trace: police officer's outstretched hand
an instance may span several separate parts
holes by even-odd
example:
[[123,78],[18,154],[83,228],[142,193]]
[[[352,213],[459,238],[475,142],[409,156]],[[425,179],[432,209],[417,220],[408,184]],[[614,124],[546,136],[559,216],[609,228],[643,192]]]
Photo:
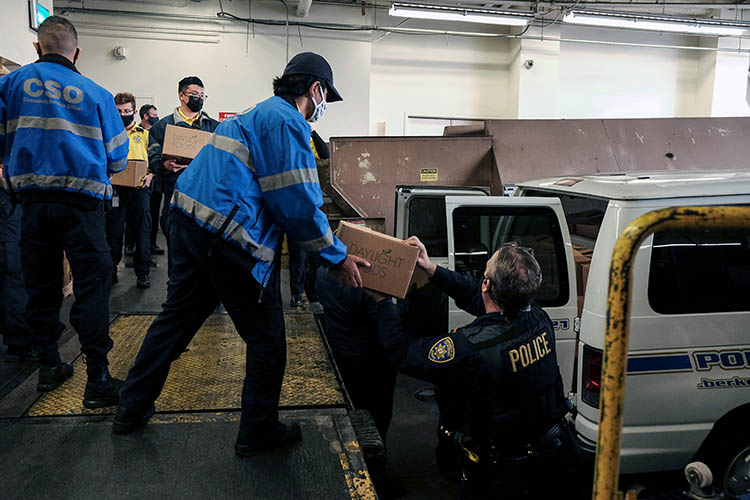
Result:
[[359,267],[370,267],[370,263],[364,259],[350,254],[348,254],[344,262],[335,269],[330,269],[329,272],[331,276],[342,284],[356,288],[362,287],[362,280],[359,271]]
[[431,278],[434,274],[437,266],[430,261],[427,251],[423,243],[415,236],[412,236],[405,240],[406,243],[419,249],[419,253],[417,259],[417,265],[424,270]]

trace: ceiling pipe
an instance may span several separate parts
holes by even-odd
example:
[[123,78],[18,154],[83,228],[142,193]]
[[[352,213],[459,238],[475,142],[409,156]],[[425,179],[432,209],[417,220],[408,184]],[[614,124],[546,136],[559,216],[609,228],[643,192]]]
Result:
[[[358,25],[348,24],[318,23],[308,23],[331,28],[346,28],[367,31],[375,31],[408,34],[445,35],[490,38],[522,39],[544,41],[552,41],[596,45],[637,47],[661,49],[669,49],[708,52],[750,53],[750,49],[745,49],[740,46],[735,48],[668,45],[631,42],[621,42],[577,39],[554,37],[492,33],[466,32],[446,30]],[[69,8],[59,8],[63,13],[67,12],[85,14],[102,14],[111,15],[115,12],[129,15],[172,19],[217,20],[213,17],[194,15],[181,15],[162,13],[153,13],[126,11],[118,11],[95,9]],[[285,21],[253,19],[253,21],[265,24],[269,26],[285,26]],[[241,35],[245,31],[226,31],[222,33],[217,30],[217,34],[237,33]],[[297,25],[297,22],[290,22],[289,25]]]
[[[637,9],[641,8],[648,9],[661,9],[665,8],[686,9],[690,8],[704,10],[714,10],[722,8],[744,10],[750,9],[750,3],[745,4],[729,3],[700,3],[678,2],[612,2],[600,1],[586,2],[564,1],[558,2],[554,1],[516,0],[499,0],[495,2],[488,2],[488,0],[461,0],[460,5],[476,5],[487,6],[496,4],[506,6],[525,6],[536,5],[554,8],[579,6],[592,7],[609,7],[621,9],[626,8]],[[317,4],[361,9],[361,3],[345,3],[334,1],[316,0]],[[365,6],[369,9],[387,10],[390,8],[388,3],[378,4],[367,2]],[[441,0],[430,0],[429,4],[457,6],[460,3]]]
[[304,18],[308,16],[311,6],[313,0],[299,0],[297,5],[296,12],[297,17]]

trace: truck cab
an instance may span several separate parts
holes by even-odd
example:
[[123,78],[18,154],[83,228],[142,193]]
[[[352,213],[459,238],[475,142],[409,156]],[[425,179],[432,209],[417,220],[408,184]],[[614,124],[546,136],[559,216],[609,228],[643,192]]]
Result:
[[[735,424],[750,418],[750,229],[687,229],[656,232],[643,241],[633,265],[630,338],[620,472],[625,473],[648,472],[681,468],[698,454],[714,471],[714,476],[728,481],[739,457],[750,457],[750,432],[744,424],[739,430]],[[512,197],[446,197],[448,268],[470,272],[483,272],[487,259],[507,240],[532,248],[542,270],[544,281],[535,299],[549,314],[555,326],[558,362],[566,390],[575,406],[575,429],[581,447],[593,454],[596,441],[610,261],[617,237],[634,219],[650,211],[675,206],[750,204],[750,170],[618,173],[560,177],[519,183]],[[467,323],[471,317],[451,304],[448,315],[451,328]]]

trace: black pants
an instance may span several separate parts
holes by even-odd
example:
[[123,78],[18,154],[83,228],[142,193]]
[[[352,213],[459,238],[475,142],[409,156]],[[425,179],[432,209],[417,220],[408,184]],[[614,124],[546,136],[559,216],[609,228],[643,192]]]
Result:
[[115,190],[115,195],[118,199],[117,206],[113,206],[107,215],[107,240],[110,247],[111,256],[114,271],[122,259],[123,249],[123,237],[126,219],[130,228],[134,231],[135,241],[134,268],[136,274],[139,278],[149,276],[151,259],[150,242],[151,220],[149,212],[149,204],[150,190],[146,188],[134,188],[117,186]]
[[171,363],[183,352],[198,330],[221,301],[239,333],[247,345],[245,378],[242,394],[241,429],[251,433],[263,433],[278,421],[278,407],[282,381],[286,362],[286,338],[279,284],[278,261],[265,289],[258,286],[252,275],[252,260],[250,256],[213,236],[177,209],[173,209],[171,228],[171,245],[172,267],[168,285],[168,296],[161,312],[150,328],[121,392],[120,405],[134,412],[143,412],[154,402],[161,392],[168,375]]
[[164,203],[161,214],[160,223],[162,231],[166,237],[167,245],[170,246],[170,234],[171,212],[170,207],[171,199],[173,195],[175,187],[175,183],[162,182],[162,190],[164,198]]
[[[152,184],[152,189],[149,202],[150,206],[151,225],[150,238],[150,244],[156,246],[157,242],[157,237],[159,229],[159,221],[160,211],[163,194],[160,187],[157,187]],[[156,183],[155,177],[151,182]]]
[[[340,371],[345,387],[355,409],[364,409],[368,410],[384,442],[392,418],[394,390],[396,381],[396,372],[389,363],[383,351],[359,358],[342,356],[341,354],[335,354],[336,363]],[[335,353],[336,349],[332,344],[332,349]]]
[[302,248],[298,247],[295,243],[288,239],[287,241],[288,245],[289,268],[290,276],[290,293],[293,295],[298,295],[305,292],[306,264],[306,253]]
[[103,204],[94,209],[84,209],[66,203],[50,202],[38,202],[24,205],[21,245],[23,268],[28,296],[27,311],[27,320],[34,342],[40,350],[42,363],[52,365],[60,362],[57,344],[60,335],[59,322],[59,311],[62,303],[63,249],[72,269],[75,301],[71,309],[70,320],[77,333],[89,368],[107,366],[107,354],[113,345],[109,335],[109,297],[112,283],[111,278],[112,263],[105,234],[105,218]]
[[25,315],[26,311],[27,295],[25,287],[22,267],[20,247],[22,218],[23,210],[22,205],[11,203],[8,193],[0,187],[0,298],[0,333],[3,337],[3,342],[8,346],[23,348],[32,343]]

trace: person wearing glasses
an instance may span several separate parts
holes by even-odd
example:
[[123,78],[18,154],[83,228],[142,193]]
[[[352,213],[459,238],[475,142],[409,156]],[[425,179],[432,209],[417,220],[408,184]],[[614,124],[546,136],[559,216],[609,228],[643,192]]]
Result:
[[504,245],[488,260],[482,278],[474,278],[439,267],[431,262],[424,245],[413,235],[406,243],[419,248],[417,265],[428,273],[432,282],[452,298],[460,308],[478,317],[472,322],[445,335],[412,338],[405,331],[398,309],[386,295],[367,290],[374,300],[370,316],[377,318],[379,338],[391,363],[400,372],[436,384],[436,399],[441,411],[440,433],[451,440],[459,457],[462,471],[460,498],[483,499],[559,498],[575,461],[575,443],[564,417],[569,412],[556,359],[555,334],[550,317],[532,300],[542,281],[541,271],[532,251],[513,242]]
[[[178,93],[179,105],[172,114],[164,117],[154,124],[149,131],[149,138],[148,157],[150,168],[156,177],[156,189],[163,194],[164,202],[160,222],[161,228],[166,238],[168,248],[170,243],[170,201],[172,197],[177,179],[187,166],[178,163],[173,159],[163,160],[162,155],[165,133],[167,125],[173,125],[213,132],[220,122],[210,117],[202,110],[205,101],[209,97],[205,94],[203,82],[197,76],[188,76],[178,82]],[[168,270],[171,266],[171,260],[168,252]]]
[[[151,230],[150,205],[150,184],[153,176],[150,172],[141,181],[141,187],[132,187],[118,186],[114,187],[111,210],[107,213],[107,239],[112,259],[112,283],[118,283],[117,268],[122,258],[126,218],[134,234],[135,245],[134,260],[134,269],[137,280],[136,287],[143,289],[151,287],[149,278],[151,258],[150,237]],[[115,94],[114,100],[129,139],[129,149],[128,160],[148,161],[147,147],[149,139],[149,132],[136,123],[136,98],[129,92]]]

